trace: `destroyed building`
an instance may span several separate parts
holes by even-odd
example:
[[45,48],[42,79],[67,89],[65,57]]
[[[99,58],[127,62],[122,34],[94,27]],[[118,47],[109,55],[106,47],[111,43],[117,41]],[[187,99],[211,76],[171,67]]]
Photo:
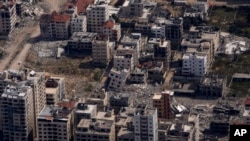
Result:
[[40,26],[41,36],[45,38],[60,39],[68,39],[70,36],[70,16],[66,14],[60,14],[55,11],[51,13],[53,14],[43,14],[40,19]]
[[109,101],[110,108],[116,108],[129,107],[131,102],[131,99],[130,94],[123,93],[119,94],[121,93],[111,93],[111,95]]
[[65,48],[65,53],[69,56],[82,57],[87,56],[91,56],[92,54],[92,43],[95,38],[97,34],[96,33],[82,32],[75,32],[68,41],[68,43],[66,47]]
[[1,2],[0,3],[0,15],[1,13],[0,20],[0,38],[1,38],[5,39],[11,37],[8,35],[14,31],[16,23],[17,18],[16,13],[16,1],[12,0],[7,0],[9,1]]
[[199,92],[198,94],[203,96],[210,97],[219,97],[223,96],[224,90],[226,86],[226,79],[222,78],[219,78],[215,76],[210,77],[206,77],[206,76],[202,78],[199,85]]

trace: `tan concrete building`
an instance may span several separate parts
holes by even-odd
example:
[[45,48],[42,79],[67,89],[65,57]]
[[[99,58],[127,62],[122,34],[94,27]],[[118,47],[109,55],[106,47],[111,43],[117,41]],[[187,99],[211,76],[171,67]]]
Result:
[[94,119],[90,120],[82,119],[78,125],[75,134],[75,141],[80,141],[84,140],[93,141],[115,141],[115,126],[114,121],[110,121],[98,119],[99,120]]
[[109,36],[109,40],[111,41],[115,41],[118,42],[120,40],[121,36],[121,25],[118,23],[114,23],[116,22],[112,19],[111,19],[107,21],[103,24],[103,33],[108,35]]
[[108,4],[103,0],[97,0],[95,4],[92,4],[88,6],[86,10],[87,16],[87,31],[90,32],[102,33],[103,25],[103,23],[107,21],[109,18],[109,13]]
[[108,104],[108,96],[107,92],[103,89],[97,89],[93,91],[90,95],[86,101],[86,104],[90,104],[97,105],[97,110],[100,111],[104,111]]
[[8,38],[10,33],[14,31],[16,23],[16,2],[14,0],[10,0],[7,2],[0,2],[0,10],[1,8],[0,13],[0,38]]
[[46,104],[49,105],[55,105],[64,98],[64,93],[65,89],[64,84],[64,78],[62,77],[45,76],[49,78],[47,79],[46,80],[46,90],[45,88],[46,94]]
[[111,58],[111,54],[109,44],[109,40],[107,35],[103,34],[98,34],[94,40],[93,39],[92,46],[92,55],[93,63],[96,64],[104,65],[104,66],[108,64],[110,62]]
[[82,119],[91,119],[96,117],[97,113],[97,107],[96,105],[86,104],[82,101],[78,103],[77,102],[76,110],[74,112],[74,118],[75,118],[74,122],[74,126],[77,126],[81,120]]
[[45,38],[65,39],[68,39],[70,36],[70,31],[69,33],[70,25],[70,15],[66,14],[60,14],[55,11],[51,13],[53,14],[43,14],[40,19],[40,26],[41,36]]
[[153,97],[153,107],[157,108],[158,112],[158,118],[161,119],[165,120],[173,118],[172,117],[172,116],[170,104],[170,97],[173,96],[174,92],[172,91],[163,91],[163,92],[159,94],[157,92]]
[[24,141],[33,140],[35,134],[33,129],[35,128],[35,123],[33,103],[33,91],[31,86],[26,86],[26,84],[21,82],[16,85],[9,85],[5,88],[3,93],[0,98],[0,117],[2,122],[1,127],[2,125],[3,137],[3,141]]
[[51,106],[47,106],[42,110],[37,119],[37,123],[38,127],[37,126],[38,136],[38,140],[41,141],[52,141],[50,140],[57,141],[69,141],[72,139],[73,135],[73,109],[75,106],[75,102],[73,101],[66,101],[59,103],[57,107]]
[[27,80],[29,84],[33,85],[33,89],[35,102],[35,112],[37,117],[40,112],[41,112],[44,107],[46,103],[46,99],[45,86],[46,79],[45,77],[45,73],[43,72],[39,72],[31,71],[27,77]]

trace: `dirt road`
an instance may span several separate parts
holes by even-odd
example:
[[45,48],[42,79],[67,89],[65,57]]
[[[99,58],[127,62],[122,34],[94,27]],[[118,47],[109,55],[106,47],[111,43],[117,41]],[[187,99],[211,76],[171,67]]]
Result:
[[[29,50],[32,46],[32,44],[30,43],[26,43],[23,47],[21,51],[15,58],[11,64],[9,68],[12,69],[19,70],[26,58]],[[41,34],[40,33],[39,25],[36,25],[30,36],[31,40],[33,39],[31,38],[37,37]]]
[[8,45],[7,45],[5,50],[8,55],[6,56],[1,60],[0,61],[0,71],[4,71],[2,70],[7,69],[9,68],[6,68],[13,59],[20,49],[20,45],[25,38],[29,34],[34,32],[37,28],[38,23],[35,24],[37,25],[32,26],[28,26],[23,28],[23,29],[18,30],[15,37],[13,41],[9,42]]

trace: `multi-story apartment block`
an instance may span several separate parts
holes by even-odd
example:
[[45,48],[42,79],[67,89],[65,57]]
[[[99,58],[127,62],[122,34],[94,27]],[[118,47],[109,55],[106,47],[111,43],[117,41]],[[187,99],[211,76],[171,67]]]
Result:
[[165,20],[164,25],[165,23],[165,27],[166,39],[169,40],[174,43],[179,43],[181,42],[181,38],[183,34],[183,19],[181,18],[169,18],[171,19]]
[[70,25],[70,15],[66,14],[61,14],[54,11],[52,14],[43,14],[40,19],[40,26],[41,36],[45,38],[65,39],[68,39],[70,36],[70,31],[69,33]]
[[133,55],[129,54],[122,56],[120,56],[114,55],[113,60],[113,66],[114,68],[125,69],[133,70],[134,68],[134,60]]
[[85,15],[76,15],[72,17],[70,21],[70,25],[71,33],[72,34],[75,32],[86,32],[87,30],[87,19]]
[[[3,92],[7,85],[17,85],[20,83],[25,83],[26,86],[30,86],[32,89],[33,96],[32,105],[34,117],[35,119],[37,115],[38,115],[43,108],[46,103],[45,84],[46,80],[45,75],[43,72],[36,72],[34,71],[28,72],[28,70],[24,71],[10,70],[3,72],[4,76],[0,82],[0,90]],[[34,128],[34,134],[36,137],[36,128]],[[35,124],[34,125],[34,126],[38,125],[36,123],[36,120],[33,120]]]
[[95,64],[106,65],[110,62],[111,58],[111,52],[110,47],[108,36],[104,34],[98,34],[94,40],[93,39],[92,46],[92,55],[93,63]]
[[146,107],[148,106],[144,105],[139,104],[137,107],[135,116],[134,117],[134,125],[135,141],[154,141],[158,140],[158,122],[157,109]]
[[170,41],[164,40],[165,39],[155,38],[150,38],[148,41],[149,47],[148,45],[149,49],[151,47],[153,51],[154,55],[154,60],[157,61],[162,61],[164,64],[164,68],[166,71],[169,67],[170,60],[171,54],[171,46]]
[[129,5],[130,9],[129,8],[130,11],[130,15],[133,16],[141,17],[143,13],[144,3],[143,5],[144,0],[134,0],[130,1],[130,7]]
[[129,75],[130,74],[128,69],[122,69],[112,68],[109,74],[110,80],[110,82],[108,86],[109,89],[121,90],[125,84],[127,79]]
[[91,119],[95,117],[96,117],[97,113],[97,105],[86,104],[82,101],[78,102],[76,106],[76,110],[74,112],[74,116],[75,120],[74,121],[74,125],[77,126],[81,119]]
[[63,101],[65,102],[58,103],[58,107],[50,106],[46,106],[41,112],[37,118],[37,122],[38,128],[37,126],[38,136],[38,140],[41,141],[47,141],[51,140],[56,141],[68,141],[72,140],[73,132],[73,119],[74,121],[73,114],[73,109],[75,106],[75,102],[73,101]]
[[158,25],[152,25],[151,28],[151,32],[155,38],[165,38],[166,36],[165,29],[165,25],[160,25],[162,24]]
[[214,77],[216,76],[210,77],[205,76],[205,77],[202,78],[199,85],[199,94],[203,96],[210,97],[219,97],[223,96],[225,88],[226,88],[226,79],[222,78]]
[[46,103],[46,96],[45,85],[46,81],[45,74],[44,72],[39,72],[31,71],[27,77],[28,84],[29,84],[33,85],[33,89],[35,104],[34,106],[35,110],[34,110],[36,114],[37,117],[40,112],[41,112],[44,107]]
[[92,42],[95,38],[97,34],[96,33],[82,32],[74,32],[70,39],[68,41],[65,51],[67,55],[72,56],[82,57],[92,55]]
[[114,121],[105,120],[99,119],[82,119],[78,125],[77,126],[75,133],[75,141],[85,140],[92,141],[115,141],[115,125]]
[[46,104],[49,105],[55,105],[64,98],[64,93],[65,89],[64,84],[64,78],[62,77],[52,77],[50,75],[46,82]]
[[158,118],[164,120],[171,119],[172,117],[171,109],[170,104],[170,97],[173,96],[174,92],[172,91],[163,91],[163,92],[159,94],[160,93],[156,93],[153,98],[153,107],[157,108],[158,114]]
[[1,14],[0,19],[0,38],[8,38],[10,33],[12,33],[14,31],[16,23],[16,1],[14,0],[7,0],[9,1],[1,2],[0,3],[0,16]]
[[110,107],[114,108],[118,108],[127,107],[129,106],[131,101],[130,101],[131,99],[130,94],[123,93],[121,94],[114,94],[110,96],[109,103]]
[[21,82],[16,85],[9,85],[5,88],[3,93],[0,98],[0,107],[1,111],[0,115],[2,123],[3,139],[3,141],[26,141],[33,140],[35,132],[34,127],[35,129],[35,115],[33,97],[33,91],[31,86],[26,86],[26,84]]
[[106,21],[103,26],[103,33],[108,35],[109,36],[109,40],[112,41],[118,42],[120,40],[121,36],[121,25],[118,23],[114,23],[116,22],[112,19],[111,19],[107,21]]
[[195,52],[193,53],[186,53],[184,54],[182,60],[183,58],[182,65],[182,74],[185,75],[199,76],[200,77],[207,73],[208,69],[207,55],[205,54],[195,53]]
[[90,32],[102,33],[103,29],[103,23],[107,21],[109,18],[109,13],[108,4],[103,0],[97,0],[95,4],[92,4],[88,6],[86,10],[87,16],[87,31]]
[[87,104],[97,105],[97,110],[100,111],[105,111],[106,107],[107,109],[108,103],[108,95],[106,91],[104,90],[106,89],[100,89],[98,88],[94,90],[90,95],[86,101],[86,105]]

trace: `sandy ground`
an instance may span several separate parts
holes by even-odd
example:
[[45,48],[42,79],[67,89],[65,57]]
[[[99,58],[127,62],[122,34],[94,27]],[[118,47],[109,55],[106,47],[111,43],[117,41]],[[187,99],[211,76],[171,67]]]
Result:
[[17,32],[17,33],[13,41],[12,41],[7,45],[5,50],[8,55],[6,56],[1,60],[0,61],[0,71],[2,71],[8,68],[6,68],[12,59],[14,56],[15,58],[15,56],[19,49],[17,49],[21,46],[19,46],[28,34],[32,33],[37,27],[37,25],[33,26],[31,26],[25,27]]
[[[9,68],[12,69],[16,69],[16,70],[20,69],[21,65],[22,67],[22,62],[24,62],[29,50],[32,46],[32,44],[30,43],[26,43],[23,47],[23,49],[21,51],[16,57],[11,64]],[[39,25],[36,25],[30,36],[31,40],[33,39],[31,38],[34,38],[40,35],[40,32]]]

